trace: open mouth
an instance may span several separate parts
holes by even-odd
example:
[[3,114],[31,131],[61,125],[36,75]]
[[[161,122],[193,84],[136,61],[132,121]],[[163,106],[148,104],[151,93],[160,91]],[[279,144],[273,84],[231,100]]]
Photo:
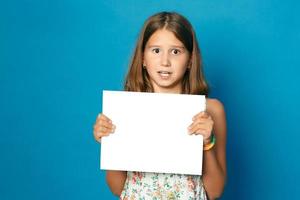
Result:
[[165,74],[171,74],[171,72],[167,71],[158,71],[158,73]]
[[172,73],[173,72],[165,71],[158,71],[159,75],[164,78],[165,78],[169,77]]

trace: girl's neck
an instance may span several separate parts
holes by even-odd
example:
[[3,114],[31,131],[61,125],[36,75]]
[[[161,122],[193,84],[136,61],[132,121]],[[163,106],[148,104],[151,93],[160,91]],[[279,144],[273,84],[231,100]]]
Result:
[[182,87],[170,88],[161,88],[155,87],[153,88],[155,93],[171,93],[178,94],[182,93]]

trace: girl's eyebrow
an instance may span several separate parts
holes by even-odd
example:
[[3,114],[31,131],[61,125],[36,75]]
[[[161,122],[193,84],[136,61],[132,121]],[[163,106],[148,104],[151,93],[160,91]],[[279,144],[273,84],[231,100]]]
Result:
[[[171,45],[172,48],[178,48],[185,49],[185,47],[180,45]],[[148,48],[159,47],[161,47],[161,45],[149,45]]]

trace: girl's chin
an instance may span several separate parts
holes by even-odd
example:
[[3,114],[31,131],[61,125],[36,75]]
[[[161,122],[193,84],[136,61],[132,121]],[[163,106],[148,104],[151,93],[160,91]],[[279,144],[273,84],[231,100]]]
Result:
[[155,84],[157,85],[153,88],[155,88],[155,92],[164,93],[180,93],[181,91],[181,87],[177,85],[169,84]]

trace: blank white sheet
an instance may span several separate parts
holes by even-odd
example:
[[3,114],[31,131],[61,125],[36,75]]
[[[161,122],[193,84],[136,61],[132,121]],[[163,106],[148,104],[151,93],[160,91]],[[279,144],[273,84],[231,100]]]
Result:
[[116,91],[103,91],[103,99],[102,112],[111,119],[116,126],[115,132],[106,137],[103,137],[101,143],[100,168],[106,170],[134,171],[185,174],[198,175],[202,175],[202,163],[203,137],[200,135],[189,135],[187,128],[192,122],[192,117],[198,113],[206,109],[205,95],[170,94],[162,93],[151,93]]

